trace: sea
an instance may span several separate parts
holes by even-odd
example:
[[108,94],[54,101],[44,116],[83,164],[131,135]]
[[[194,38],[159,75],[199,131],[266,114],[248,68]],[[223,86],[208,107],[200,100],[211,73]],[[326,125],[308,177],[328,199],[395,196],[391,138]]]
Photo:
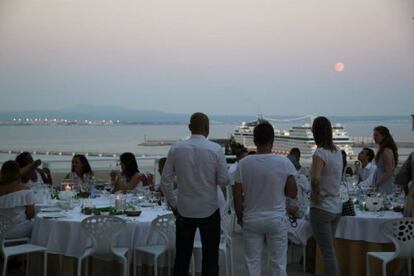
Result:
[[[180,124],[178,125],[125,125],[101,126],[0,126],[0,163],[17,157],[15,151],[46,152],[59,152],[94,153],[119,154],[123,152],[134,152],[138,157],[138,163],[146,170],[152,171],[158,158],[167,155],[170,146],[145,146],[139,145],[147,139],[178,139],[184,139],[190,135],[187,125]],[[353,116],[353,120],[332,121],[333,124],[341,123],[351,137],[371,137],[373,128],[378,125],[384,125],[389,128],[395,140],[401,142],[414,142],[414,133],[411,120],[407,115],[407,119],[388,119],[381,117],[377,119],[364,117],[359,120]],[[34,154],[35,159],[40,158],[45,165],[57,170],[69,170],[71,156]],[[213,123],[210,127],[210,138],[229,138],[234,130],[241,123]],[[98,167],[105,168],[118,168],[117,157],[89,157],[90,161]],[[274,124],[277,129],[287,129],[297,124],[290,122],[283,122]],[[404,159],[414,149],[400,149],[400,154]],[[354,149],[354,153],[358,153],[359,149]]]

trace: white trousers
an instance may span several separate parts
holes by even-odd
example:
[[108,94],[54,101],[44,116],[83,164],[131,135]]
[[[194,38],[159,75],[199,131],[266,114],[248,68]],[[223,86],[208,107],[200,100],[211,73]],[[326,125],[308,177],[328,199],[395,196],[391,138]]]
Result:
[[286,270],[287,257],[288,239],[286,222],[284,218],[279,219],[265,220],[249,221],[243,222],[243,235],[245,251],[245,260],[249,276],[261,276],[262,253],[265,239],[266,241],[269,257],[270,271],[270,275],[275,276],[283,276],[287,275]]

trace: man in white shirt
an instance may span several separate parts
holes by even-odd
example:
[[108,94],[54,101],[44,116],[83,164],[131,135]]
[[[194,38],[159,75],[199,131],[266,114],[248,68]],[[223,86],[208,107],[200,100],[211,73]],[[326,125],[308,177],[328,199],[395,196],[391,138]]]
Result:
[[[218,257],[220,238],[220,218],[218,194],[217,190],[218,186],[224,187],[229,184],[229,176],[225,157],[221,148],[218,144],[206,140],[209,134],[209,119],[204,113],[194,113],[191,117],[189,127],[192,135],[188,140],[175,143],[170,149],[161,180],[161,185],[168,201],[177,215],[176,226],[176,256],[174,270],[174,276],[188,275],[190,261],[192,254],[195,231],[199,228],[201,238],[203,255],[202,262],[202,275],[218,275]],[[177,188],[177,197],[174,196],[173,189],[174,178],[176,178]]]
[[296,170],[292,163],[284,156],[277,156],[272,153],[272,149],[274,137],[274,128],[268,123],[262,123],[254,128],[254,142],[257,147],[257,154],[248,156],[239,162],[236,172],[234,189],[234,200],[238,223],[242,226],[245,251],[245,258],[249,276],[257,276],[261,275],[261,259],[263,246],[265,238],[268,248],[271,271],[269,275],[278,275],[282,276],[286,275],[287,247],[286,201],[285,195],[296,199],[297,189],[295,179]]
[[358,175],[360,186],[363,188],[369,188],[369,186],[371,186],[374,174],[376,170],[376,166],[371,163],[375,156],[375,154],[373,150],[369,148],[363,148],[359,154],[358,155],[358,159],[361,163],[361,167],[359,171],[358,170]]

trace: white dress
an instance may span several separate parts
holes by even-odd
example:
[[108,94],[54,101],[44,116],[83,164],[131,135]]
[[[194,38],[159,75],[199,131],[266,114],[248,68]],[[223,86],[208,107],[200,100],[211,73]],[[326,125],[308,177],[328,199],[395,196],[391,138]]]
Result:
[[85,173],[83,176],[83,178],[79,177],[76,173],[72,172],[70,172],[67,177],[71,180],[75,187],[73,188],[78,192],[90,192],[91,185],[92,179],[92,175],[90,174]]
[[0,197],[0,214],[7,216],[15,222],[15,226],[10,230],[6,236],[6,238],[15,238],[26,237],[30,236],[31,231],[33,226],[33,221],[26,218],[26,205],[34,205],[34,195],[32,189],[26,189],[7,194]]

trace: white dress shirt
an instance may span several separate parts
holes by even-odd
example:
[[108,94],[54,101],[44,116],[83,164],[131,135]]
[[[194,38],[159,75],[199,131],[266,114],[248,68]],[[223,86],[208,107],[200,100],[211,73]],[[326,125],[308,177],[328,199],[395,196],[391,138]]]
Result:
[[359,173],[358,173],[360,181],[359,185],[364,189],[368,189],[372,185],[373,177],[375,173],[376,169],[376,165],[372,164],[372,162],[369,162],[365,167],[360,169]]
[[376,167],[372,162],[369,162],[366,166],[360,169],[359,174],[359,178],[361,181],[365,181],[366,180],[375,173]]
[[[217,185],[224,187],[229,184],[230,178],[228,173],[226,160],[221,147],[217,144],[207,140],[203,135],[192,135],[188,140],[178,142],[171,146],[163,172],[161,180],[161,186],[170,205],[177,208],[181,216],[192,218],[204,218],[213,214],[219,207]],[[177,185],[177,199],[173,193],[173,184],[175,177]]]

